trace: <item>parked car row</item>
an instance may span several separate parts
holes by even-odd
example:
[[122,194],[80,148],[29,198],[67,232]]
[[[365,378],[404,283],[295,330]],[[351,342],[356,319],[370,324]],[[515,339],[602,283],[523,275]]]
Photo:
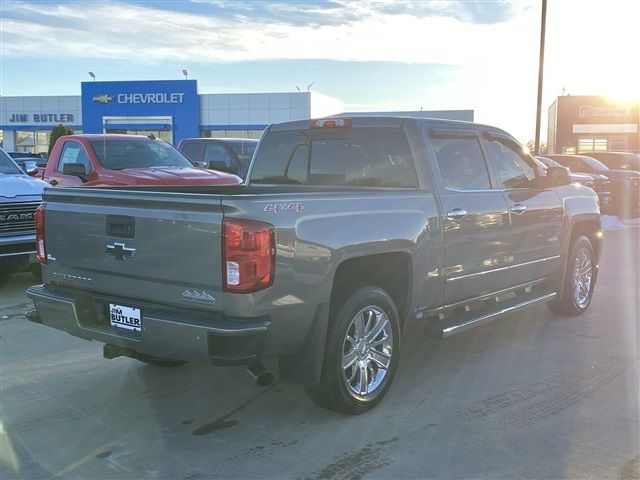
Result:
[[640,208],[640,171],[624,169],[611,168],[591,156],[582,155],[554,154],[544,156],[551,159],[568,168],[573,172],[586,174],[593,177],[596,191],[609,189],[612,200],[612,213],[621,214],[625,216],[636,216]]

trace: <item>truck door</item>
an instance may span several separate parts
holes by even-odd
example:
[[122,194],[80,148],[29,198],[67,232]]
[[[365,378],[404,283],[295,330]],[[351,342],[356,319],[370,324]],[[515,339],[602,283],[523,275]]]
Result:
[[92,171],[92,165],[86,153],[83,145],[75,141],[69,140],[64,143],[55,169],[47,180],[52,186],[68,187],[80,185],[85,182],[80,176],[65,173],[65,165],[83,165],[88,177]]
[[479,135],[475,130],[451,130],[429,129],[434,160],[433,167],[444,214],[443,223],[444,252],[443,256],[444,304],[449,305],[508,287],[508,248],[509,216],[504,196],[492,183],[489,167],[482,150]]
[[510,220],[509,250],[513,260],[510,267],[509,276],[511,285],[519,285],[552,275],[560,265],[561,243],[563,220],[563,207],[559,196],[553,188],[546,188],[540,180],[540,173],[534,161],[514,139],[503,134],[485,133],[486,143],[492,163],[509,210]]

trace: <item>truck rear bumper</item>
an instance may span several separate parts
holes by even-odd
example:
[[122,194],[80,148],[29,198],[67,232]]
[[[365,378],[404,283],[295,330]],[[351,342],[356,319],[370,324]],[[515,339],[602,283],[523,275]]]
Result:
[[267,340],[271,322],[266,318],[234,320],[218,314],[194,315],[182,311],[142,309],[140,334],[112,326],[107,315],[99,315],[100,301],[87,295],[78,296],[66,291],[38,285],[29,288],[26,293],[34,302],[36,311],[26,316],[29,320],[63,331],[80,338],[97,341],[130,349],[147,356],[206,364],[227,365],[243,365],[261,357],[267,348]]

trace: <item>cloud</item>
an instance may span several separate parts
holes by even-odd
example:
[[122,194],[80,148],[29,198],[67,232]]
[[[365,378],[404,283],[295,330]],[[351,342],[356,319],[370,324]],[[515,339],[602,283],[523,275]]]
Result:
[[509,20],[491,24],[480,21],[489,13],[485,2],[448,1],[440,2],[339,1],[325,2],[223,2],[212,0],[198,0],[206,3],[192,4],[190,9],[177,10],[178,4],[160,2],[158,8],[121,2],[63,3],[52,5],[48,3],[4,2],[1,26],[3,35],[2,54],[9,57],[51,55],[86,58],[115,59],[152,64],[168,61],[184,61],[198,63],[283,59],[322,59],[346,61],[390,61],[468,65],[480,64],[495,55],[495,46],[499,44],[502,55],[529,54],[528,48],[536,29],[530,9],[501,2],[493,2],[497,17]]

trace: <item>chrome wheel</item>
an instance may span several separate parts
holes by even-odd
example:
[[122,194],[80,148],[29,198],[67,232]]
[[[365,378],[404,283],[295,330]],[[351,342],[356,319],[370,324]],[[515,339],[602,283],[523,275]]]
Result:
[[367,306],[359,311],[351,321],[347,330],[342,349],[342,361],[343,379],[347,387],[355,394],[362,397],[372,394],[380,386],[387,375],[392,360],[393,340],[393,330],[387,314],[380,308],[376,306]]
[[592,286],[592,277],[593,271],[592,260],[590,252],[586,247],[581,247],[578,252],[575,260],[573,289],[574,299],[576,303],[580,308],[584,308],[588,304]]

